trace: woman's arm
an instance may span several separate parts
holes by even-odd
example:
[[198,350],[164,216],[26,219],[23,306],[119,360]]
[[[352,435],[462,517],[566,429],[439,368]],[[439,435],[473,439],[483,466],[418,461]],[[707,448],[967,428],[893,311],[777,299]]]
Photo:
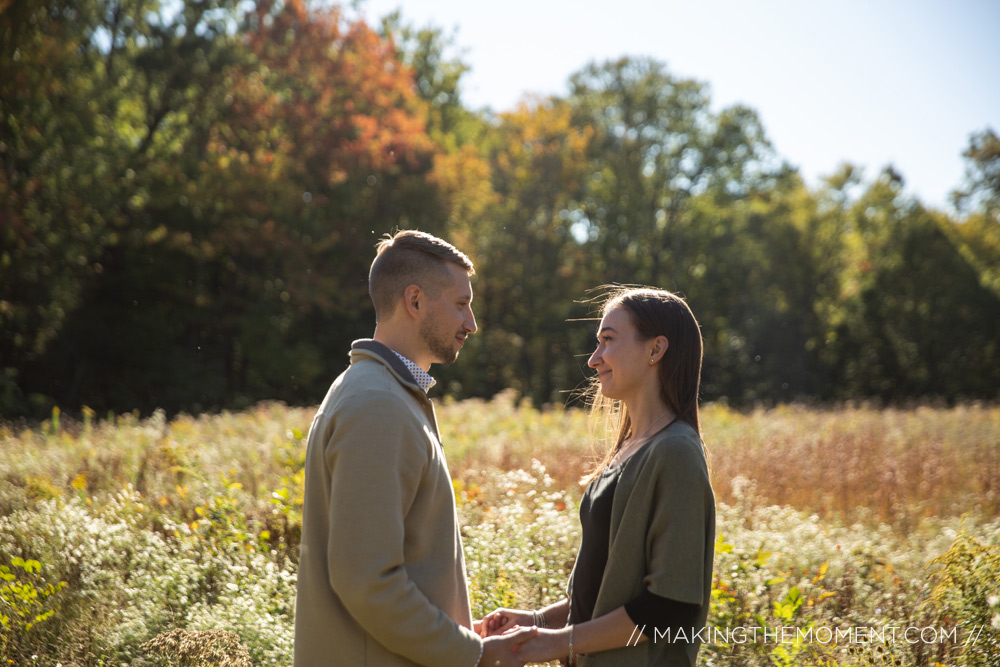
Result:
[[569,598],[566,598],[558,602],[548,606],[538,611],[543,621],[541,628],[561,628],[565,626],[568,619],[570,608]]
[[537,627],[544,628],[557,628],[565,626],[569,613],[569,599],[564,599],[535,612],[524,610],[516,610],[503,608],[495,610],[486,616],[481,622],[481,630],[479,634],[483,637],[504,633],[515,626],[528,626],[535,625],[537,620],[543,621]]
[[517,651],[518,658],[526,662],[543,662],[568,657],[572,651],[573,655],[603,651],[641,643],[648,640],[628,615],[623,605],[605,615],[583,623],[554,630],[539,629],[537,636],[521,645]]

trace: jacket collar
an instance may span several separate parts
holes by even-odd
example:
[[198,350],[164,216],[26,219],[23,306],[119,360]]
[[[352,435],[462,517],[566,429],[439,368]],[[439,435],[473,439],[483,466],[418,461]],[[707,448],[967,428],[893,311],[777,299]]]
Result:
[[409,370],[399,357],[392,349],[381,343],[372,339],[360,339],[353,342],[351,348],[352,364],[357,353],[361,353],[367,356],[376,358],[388,366],[399,378],[405,384],[410,386],[426,398],[426,393],[421,388]]

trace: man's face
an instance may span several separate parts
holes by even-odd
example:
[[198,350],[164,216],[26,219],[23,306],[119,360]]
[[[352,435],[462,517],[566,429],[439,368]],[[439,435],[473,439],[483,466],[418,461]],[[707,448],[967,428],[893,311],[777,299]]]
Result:
[[450,279],[439,292],[436,298],[429,298],[426,303],[428,310],[420,324],[420,335],[431,355],[433,363],[451,364],[456,360],[467,336],[477,331],[477,326],[471,307],[473,295],[470,277],[462,267],[448,263],[447,267]]

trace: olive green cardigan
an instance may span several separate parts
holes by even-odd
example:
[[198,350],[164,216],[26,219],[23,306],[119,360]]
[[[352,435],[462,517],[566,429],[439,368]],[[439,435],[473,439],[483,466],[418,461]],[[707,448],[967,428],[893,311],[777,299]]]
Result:
[[473,633],[463,551],[457,521],[453,487],[441,444],[433,405],[392,350],[374,341],[356,341],[351,349],[351,365],[333,384],[314,418],[307,441],[304,510],[295,617],[294,666],[409,667],[428,664],[437,667],[475,667],[481,652],[481,639]]
[[[695,633],[706,624],[711,594],[715,533],[715,505],[702,442],[696,431],[688,424],[677,421],[660,432],[625,463],[613,498],[608,559],[595,606],[594,617],[602,616],[625,604],[647,589],[656,595],[700,606]],[[646,642],[611,650],[580,656],[577,663],[582,667],[651,666],[689,666],[695,664],[700,643],[670,642],[665,639],[666,628],[661,628],[659,636],[652,635]],[[687,638],[692,635],[691,628],[683,628]]]

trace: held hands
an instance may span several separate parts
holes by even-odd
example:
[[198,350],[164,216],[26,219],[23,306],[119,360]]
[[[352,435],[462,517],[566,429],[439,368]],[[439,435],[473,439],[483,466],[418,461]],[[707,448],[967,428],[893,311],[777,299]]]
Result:
[[[478,628],[482,637],[486,638],[484,642],[484,657],[480,664],[484,667],[491,667],[497,664],[509,664],[522,665],[526,663],[544,662],[565,657],[570,653],[570,628],[551,630],[535,627],[536,615],[531,611],[500,608],[490,613],[479,622]],[[513,663],[487,661],[486,648],[492,640],[508,640],[514,637],[514,644],[509,650],[514,651],[508,657],[514,661]]]
[[479,667],[523,667],[525,660],[517,651],[525,642],[534,638],[539,631],[534,627],[515,627],[501,635],[489,636],[483,640],[483,653],[479,663]]
[[481,623],[480,634],[484,638],[502,634],[507,631],[516,626],[526,627],[534,625],[534,614],[530,611],[500,608],[492,612],[482,619]]
[[516,650],[516,656],[518,660],[528,663],[546,662],[567,657],[570,653],[570,628],[566,627],[555,630],[538,629],[537,635],[520,644]]

